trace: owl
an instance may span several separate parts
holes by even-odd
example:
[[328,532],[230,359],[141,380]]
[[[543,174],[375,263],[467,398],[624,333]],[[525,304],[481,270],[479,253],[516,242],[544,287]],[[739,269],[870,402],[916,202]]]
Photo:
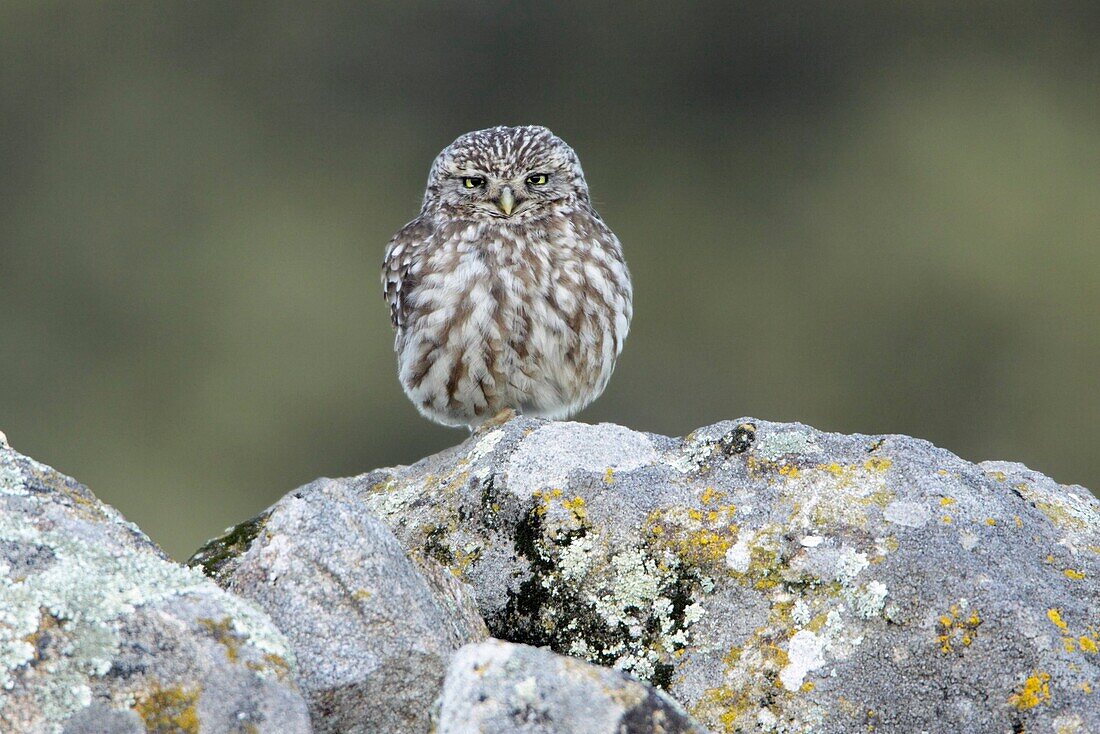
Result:
[[594,209],[578,156],[564,141],[542,126],[500,126],[464,134],[443,150],[432,164],[420,214],[393,237],[385,252],[382,274],[383,293],[390,309],[400,385],[422,415],[441,424],[473,428],[507,411],[554,419],[572,416],[597,398],[606,387],[624,343],[632,318],[632,285],[619,240]]

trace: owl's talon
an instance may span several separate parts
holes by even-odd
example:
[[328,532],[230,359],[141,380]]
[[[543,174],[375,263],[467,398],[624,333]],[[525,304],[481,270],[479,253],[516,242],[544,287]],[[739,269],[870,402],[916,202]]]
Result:
[[485,433],[502,426],[517,417],[517,412],[512,408],[508,407],[501,410],[492,417],[483,423],[475,429],[474,433]]

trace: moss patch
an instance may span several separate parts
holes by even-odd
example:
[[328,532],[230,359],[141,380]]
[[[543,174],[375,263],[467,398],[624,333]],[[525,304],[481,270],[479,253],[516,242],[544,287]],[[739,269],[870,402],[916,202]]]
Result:
[[234,527],[223,536],[210,540],[197,551],[187,562],[187,566],[200,568],[206,576],[220,580],[223,569],[229,562],[245,553],[262,530],[269,516],[268,511]]

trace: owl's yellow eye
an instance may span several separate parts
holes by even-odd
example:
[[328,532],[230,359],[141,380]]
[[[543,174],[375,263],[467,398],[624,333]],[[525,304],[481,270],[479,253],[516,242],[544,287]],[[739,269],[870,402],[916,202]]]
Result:
[[535,186],[540,186],[546,184],[548,180],[548,176],[545,174],[534,174],[529,176],[526,181],[528,185]]
[[466,189],[473,189],[482,187],[485,183],[485,179],[481,177],[462,177],[463,184]]

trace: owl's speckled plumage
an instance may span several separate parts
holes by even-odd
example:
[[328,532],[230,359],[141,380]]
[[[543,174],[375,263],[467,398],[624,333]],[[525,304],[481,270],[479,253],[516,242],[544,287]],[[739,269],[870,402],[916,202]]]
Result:
[[397,233],[386,250],[382,274],[385,297],[391,308],[400,384],[421,413],[440,424],[476,426],[508,408],[531,415],[562,419],[577,412],[603,393],[627,334],[632,314],[632,287],[619,240],[593,209],[581,166],[573,149],[543,126],[493,127],[463,135],[439,154],[432,166],[420,215]]

